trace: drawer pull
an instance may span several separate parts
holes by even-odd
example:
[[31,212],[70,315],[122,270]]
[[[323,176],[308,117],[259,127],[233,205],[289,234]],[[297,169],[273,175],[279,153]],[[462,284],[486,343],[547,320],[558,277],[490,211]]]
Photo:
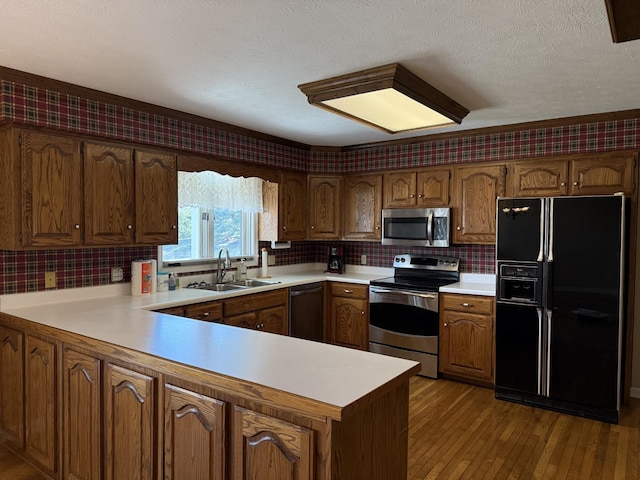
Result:
[[205,312],[201,315],[205,316],[205,317],[210,315],[210,312]]
[[344,288],[344,293],[347,294],[351,294],[355,292],[353,290],[345,289]]
[[473,307],[473,304],[470,304],[466,302],[460,304],[462,305],[460,306],[468,308],[470,307]]

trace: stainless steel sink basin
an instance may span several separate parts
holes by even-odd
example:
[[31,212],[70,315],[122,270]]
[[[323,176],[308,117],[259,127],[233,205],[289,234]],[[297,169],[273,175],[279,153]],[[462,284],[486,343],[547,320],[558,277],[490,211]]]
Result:
[[214,284],[200,287],[198,288],[208,290],[215,291],[227,291],[243,289],[247,288],[247,286],[230,283],[223,283],[221,284]]
[[248,279],[244,280],[238,280],[231,282],[231,285],[236,285],[242,287],[255,287],[272,285],[280,283],[276,281],[267,281],[255,279]]

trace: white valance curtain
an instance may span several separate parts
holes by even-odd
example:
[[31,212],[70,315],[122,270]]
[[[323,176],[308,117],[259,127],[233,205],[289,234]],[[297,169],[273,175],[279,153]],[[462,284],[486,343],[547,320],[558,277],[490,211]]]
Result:
[[204,208],[218,208],[236,211],[263,212],[262,195],[262,187],[264,180],[257,178],[232,177],[228,175],[222,175],[212,171],[192,172],[178,171],[178,201],[181,206],[200,206]]

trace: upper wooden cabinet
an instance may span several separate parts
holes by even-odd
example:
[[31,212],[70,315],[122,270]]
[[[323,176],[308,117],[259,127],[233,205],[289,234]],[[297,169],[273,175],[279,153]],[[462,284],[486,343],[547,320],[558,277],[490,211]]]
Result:
[[155,151],[135,150],[135,179],[136,229],[135,233],[136,243],[149,244],[176,244],[178,240],[177,219],[178,194],[177,181],[177,161],[175,155]]
[[75,246],[80,244],[82,239],[82,161],[80,153],[80,141],[76,139],[32,132],[24,132],[21,138],[22,176],[22,245],[27,247],[48,246]]
[[347,240],[381,240],[382,180],[382,174],[372,174],[370,175],[350,175],[345,177],[344,200],[344,219],[343,238]]
[[515,197],[538,196],[586,195],[600,195],[621,192],[632,195],[635,191],[635,169],[637,156],[637,152],[612,152],[604,153],[554,158],[539,160],[513,162],[510,166],[510,195]]
[[133,149],[113,145],[85,142],[83,147],[84,165],[84,199],[85,213],[84,218],[85,230],[85,243],[92,245],[117,245],[134,243],[134,221],[135,213],[134,190],[134,153]]
[[279,184],[268,182],[263,185],[263,212],[260,216],[259,227],[259,239],[265,241],[279,241],[302,240],[306,239],[307,233],[307,175],[287,172],[281,174]]
[[0,248],[11,250],[89,246],[119,246],[139,244],[155,245],[177,243],[177,163],[175,155],[159,152],[139,150],[117,144],[88,141],[84,142],[71,135],[56,135],[29,130],[4,127],[0,132],[0,221],[4,225],[0,235]]
[[497,197],[505,195],[506,166],[501,164],[480,164],[467,166],[455,166],[454,175],[453,236],[453,243],[460,244],[495,244],[496,224],[496,205]]
[[426,169],[400,171],[384,173],[384,197],[383,208],[390,208],[417,207],[421,208],[432,207],[440,207],[449,205],[450,168],[428,168]]
[[342,177],[338,176],[308,176],[309,200],[309,217],[308,238],[311,240],[332,240],[341,238],[342,210]]

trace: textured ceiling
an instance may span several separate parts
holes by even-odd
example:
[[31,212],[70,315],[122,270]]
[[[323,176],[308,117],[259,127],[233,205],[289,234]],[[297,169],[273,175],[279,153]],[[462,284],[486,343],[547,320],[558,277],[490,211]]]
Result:
[[0,65],[167,107],[311,145],[353,145],[422,135],[426,132],[391,135],[351,121],[309,105],[296,85],[397,61],[472,111],[459,127],[429,131],[435,133],[579,115],[640,108],[640,40],[618,44],[612,43],[604,0],[323,0],[3,0],[0,18]]

